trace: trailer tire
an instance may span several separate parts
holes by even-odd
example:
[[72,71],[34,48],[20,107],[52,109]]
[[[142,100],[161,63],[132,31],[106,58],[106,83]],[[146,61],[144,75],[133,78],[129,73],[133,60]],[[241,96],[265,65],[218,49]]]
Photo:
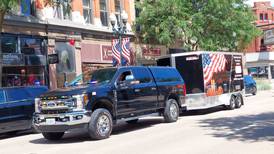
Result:
[[102,108],[98,108],[92,113],[90,122],[89,123],[88,132],[91,138],[94,139],[98,140],[105,139],[109,137],[112,131],[113,124],[112,121],[112,117],[110,113],[107,109]]
[[178,120],[179,114],[179,107],[177,101],[174,99],[169,99],[166,101],[166,105],[164,111],[164,118],[165,122],[169,123],[174,122],[176,122]]
[[227,107],[227,109],[231,110],[235,109],[236,103],[236,98],[233,94],[232,96],[231,94],[230,103]]
[[243,99],[241,95],[237,95],[239,96],[236,96],[235,101],[235,108],[241,108],[241,107],[243,104]]
[[59,140],[63,137],[64,133],[65,132],[42,132],[42,136],[43,135],[45,139],[54,141]]

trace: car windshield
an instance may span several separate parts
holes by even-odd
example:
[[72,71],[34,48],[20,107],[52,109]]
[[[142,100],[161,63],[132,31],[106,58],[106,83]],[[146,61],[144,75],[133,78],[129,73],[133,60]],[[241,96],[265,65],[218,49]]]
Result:
[[109,83],[113,77],[115,73],[118,70],[115,68],[109,68],[105,69],[100,69],[96,70],[92,73],[91,74],[91,78],[90,83]]

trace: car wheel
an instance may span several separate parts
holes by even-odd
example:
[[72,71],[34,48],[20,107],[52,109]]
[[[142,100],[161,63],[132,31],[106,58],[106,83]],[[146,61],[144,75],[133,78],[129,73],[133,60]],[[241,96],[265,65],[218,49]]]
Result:
[[241,95],[238,95],[235,99],[235,108],[240,108],[241,107],[243,103],[243,99]]
[[137,123],[139,119],[132,119],[134,120],[130,120],[126,121],[126,123],[131,124],[136,124]]
[[232,96],[231,94],[230,103],[227,107],[230,111],[231,110],[235,109],[236,103],[236,98],[233,94]]
[[252,95],[256,95],[257,91],[257,88],[254,86],[252,89]]
[[174,99],[169,99],[168,101],[167,99],[166,105],[164,111],[164,118],[165,122],[169,122],[168,123],[172,122],[176,122],[178,120],[179,114],[179,109],[177,101]]
[[98,108],[100,109],[97,109],[92,113],[90,123],[89,121],[89,126],[88,130],[89,134],[92,139],[100,140],[101,139],[105,139],[109,137],[112,131],[112,127],[113,125],[112,121],[112,117],[108,110],[102,108]]
[[56,140],[59,140],[63,137],[64,133],[65,132],[42,132],[42,136],[43,135],[45,139],[50,140],[54,140],[52,141]]

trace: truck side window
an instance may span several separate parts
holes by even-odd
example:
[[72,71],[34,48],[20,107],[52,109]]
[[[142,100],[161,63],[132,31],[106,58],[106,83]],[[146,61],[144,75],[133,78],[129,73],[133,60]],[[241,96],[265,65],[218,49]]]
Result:
[[136,78],[136,79],[140,81],[140,83],[148,83],[152,81],[152,77],[151,74],[148,69],[144,68],[135,68],[134,71]]
[[0,90],[0,104],[5,103],[5,97],[4,90]]
[[123,82],[127,80],[133,80],[134,78],[132,73],[130,72],[132,71],[126,71],[124,72],[120,75],[118,80],[119,82]]

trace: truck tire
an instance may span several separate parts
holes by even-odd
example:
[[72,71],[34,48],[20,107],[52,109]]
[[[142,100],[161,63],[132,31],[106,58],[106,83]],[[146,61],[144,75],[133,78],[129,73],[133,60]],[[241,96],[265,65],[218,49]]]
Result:
[[126,123],[131,124],[136,124],[137,123],[139,119],[132,119],[134,120],[130,120],[126,121]]
[[252,95],[256,95],[257,91],[257,88],[254,86],[252,89]]
[[235,99],[235,108],[241,108],[241,107],[243,103],[243,99],[241,95],[238,95]]
[[165,122],[169,123],[172,122],[176,122],[178,120],[179,114],[179,109],[177,101],[174,99],[168,99],[166,103],[166,105],[164,111],[164,118]]
[[236,98],[233,94],[232,96],[231,94],[230,103],[227,107],[227,109],[231,110],[235,109],[236,103]]
[[64,133],[65,132],[42,132],[42,136],[43,135],[45,139],[54,141],[55,140],[59,140],[63,137]]
[[112,117],[109,111],[103,108],[98,108],[100,109],[97,109],[92,113],[90,123],[89,121],[89,125],[88,132],[91,138],[94,139],[98,140],[105,139],[109,137],[112,131],[112,127],[113,125],[112,121]]

